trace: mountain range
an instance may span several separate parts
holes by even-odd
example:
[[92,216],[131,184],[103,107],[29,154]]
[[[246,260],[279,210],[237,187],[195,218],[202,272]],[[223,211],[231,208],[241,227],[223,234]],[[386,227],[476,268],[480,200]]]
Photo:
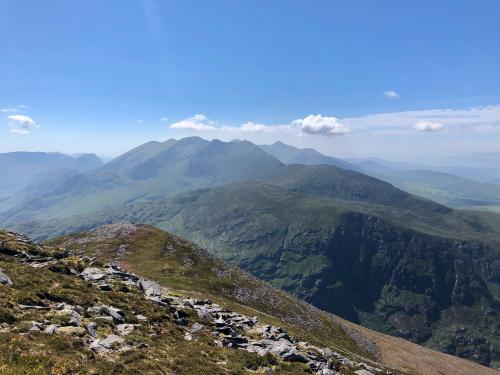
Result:
[[95,154],[82,154],[74,156],[70,156],[58,153],[28,152],[14,152],[9,153],[0,154],[0,167],[3,177],[0,183],[0,199],[4,198],[15,193],[30,185],[36,184],[40,181],[54,179],[63,176],[67,177],[73,174],[98,168],[104,164]]
[[51,185],[51,189],[41,189],[41,193],[33,194],[35,184],[26,188],[19,193],[4,200],[0,208],[0,218],[9,223],[34,219],[61,218],[72,215],[91,212],[98,209],[142,201],[157,201],[176,194],[200,188],[219,186],[234,181],[259,180],[283,187],[287,190],[305,193],[309,195],[330,196],[348,200],[391,205],[404,205],[408,208],[417,208],[423,205],[438,206],[433,203],[410,195],[384,182],[357,172],[344,169],[331,165],[286,165],[250,142],[244,141],[232,142],[208,141],[195,137],[178,140],[169,140],[162,143],[154,142],[147,143],[120,156],[100,168],[77,174]]
[[498,315],[500,311],[500,266],[498,255],[500,240],[500,216],[487,212],[458,210],[402,190],[387,182],[361,172],[367,164],[358,165],[322,155],[313,150],[300,150],[280,143],[269,146],[258,146],[246,141],[223,142],[192,138],[147,143],[122,155],[99,168],[80,172],[51,184],[32,184],[16,194],[0,202],[0,226],[27,233],[40,240],[89,229],[108,223],[138,222],[153,225],[185,237],[220,257],[322,309],[378,331],[402,337],[438,350],[494,367],[500,364]]
[[[324,155],[312,149],[300,149],[277,142],[271,145],[265,145],[259,146],[264,150],[286,164],[295,164],[316,165],[321,164],[337,166],[341,168],[360,172],[390,183],[399,188],[410,193],[427,198],[446,205],[460,207],[475,207],[495,209],[500,205],[500,186],[496,171],[500,165],[500,156],[489,154],[489,157],[478,155],[467,163],[463,161],[464,167],[442,166],[429,166],[400,162],[391,162],[381,159],[375,158],[360,160],[354,160],[350,162]],[[478,164],[486,158],[486,162],[482,167]],[[487,166],[489,172],[484,171]],[[477,177],[477,180],[469,177]]]

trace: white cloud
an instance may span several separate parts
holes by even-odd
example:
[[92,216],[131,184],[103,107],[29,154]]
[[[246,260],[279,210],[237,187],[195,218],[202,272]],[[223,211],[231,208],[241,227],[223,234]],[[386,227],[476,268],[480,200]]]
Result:
[[241,125],[238,129],[243,132],[257,133],[260,132],[271,132],[275,130],[275,127],[263,124],[256,123],[252,122],[248,122],[246,123]]
[[302,119],[293,120],[291,124],[299,128],[301,133],[306,134],[314,134],[331,136],[335,136],[344,135],[349,132],[349,128],[345,125],[340,122],[337,118],[333,117],[327,117],[319,114],[317,115],[310,115]]
[[27,109],[28,107],[28,106],[21,104],[14,106],[9,106],[4,108],[0,108],[0,113],[13,113],[17,112],[21,109]]
[[445,127],[442,123],[426,121],[418,121],[418,122],[414,124],[414,128],[418,131],[426,132],[430,132],[442,130]]
[[293,120],[291,124],[275,125],[267,125],[250,121],[238,126],[233,126],[221,125],[214,121],[208,119],[205,115],[198,114],[170,125],[171,129],[181,129],[199,131],[208,131],[226,133],[241,133],[245,134],[268,133],[297,135],[304,134],[312,134],[330,136],[336,136],[343,135],[349,132],[349,128],[340,122],[334,117],[328,117],[320,115],[310,115],[302,119]]
[[175,129],[185,129],[201,131],[211,131],[219,129],[214,122],[209,120],[205,115],[201,114],[196,114],[193,116],[170,125],[170,128]]
[[252,122],[251,121],[237,126],[230,126],[221,124],[211,120],[202,114],[198,114],[170,125],[170,128],[175,129],[181,129],[199,131],[207,131],[225,133],[265,133],[287,131],[291,129],[291,125],[269,125]]
[[[500,127],[500,105],[477,107],[462,109],[435,109],[374,114],[357,117],[345,118],[341,119],[342,123],[350,127],[353,133],[363,132],[368,133],[378,133],[376,134],[391,132],[411,132],[419,121],[438,123],[449,132],[452,131],[477,131],[480,129],[494,129]],[[418,127],[425,127],[423,124]]]
[[256,123],[249,121],[249,122],[242,124],[238,127],[225,126],[221,128],[221,130],[231,132],[256,133],[265,133],[274,132],[281,129],[285,129],[285,126],[275,126]]
[[11,115],[6,117],[9,121],[9,125],[11,132],[22,134],[29,134],[33,128],[40,128],[30,117],[23,115]]
[[231,126],[210,120],[204,115],[198,114],[170,125],[171,129],[181,129],[204,132],[212,132],[216,136],[230,135],[235,137],[244,136],[252,137],[260,135],[275,139],[285,138],[289,139],[306,134],[311,134],[326,137],[347,135],[375,135],[395,137],[413,134],[415,130],[425,132],[437,131],[446,129],[447,133],[468,131],[477,133],[500,132],[500,105],[494,106],[477,107],[465,109],[436,109],[373,114],[362,116],[346,118],[339,118],[319,115],[309,115],[286,124],[266,124],[249,121],[238,126]]
[[399,94],[396,92],[392,90],[388,90],[383,93],[385,97],[393,99],[395,99],[399,98]]
[[144,121],[141,119],[139,119],[135,121],[137,122],[135,123],[139,124],[143,124]]
[[168,120],[168,118],[166,117],[162,117],[161,116],[160,121],[165,122],[169,121]]

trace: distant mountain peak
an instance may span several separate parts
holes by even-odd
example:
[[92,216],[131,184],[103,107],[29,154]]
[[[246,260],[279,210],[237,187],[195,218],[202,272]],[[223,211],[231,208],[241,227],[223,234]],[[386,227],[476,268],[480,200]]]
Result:
[[286,144],[281,141],[277,141],[270,145],[261,145],[259,147],[285,164],[294,164],[317,165],[321,164],[332,165],[345,169],[357,170],[354,165],[341,159],[321,154],[317,150],[310,148],[306,148],[302,149]]
[[275,142],[271,145],[276,145],[283,146],[294,147],[289,145],[288,145],[279,140]]

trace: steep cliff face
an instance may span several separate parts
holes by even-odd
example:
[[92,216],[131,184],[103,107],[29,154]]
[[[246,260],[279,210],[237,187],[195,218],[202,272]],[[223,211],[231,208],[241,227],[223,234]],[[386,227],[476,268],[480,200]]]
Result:
[[[329,288],[337,299],[336,291],[349,295],[354,307],[363,311],[373,306],[378,313],[386,315],[391,313],[391,307],[374,306],[375,301],[381,300],[385,306],[410,307],[401,300],[411,300],[412,307],[407,311],[426,315],[430,320],[436,317],[436,308],[445,308],[455,303],[469,306],[482,301],[491,301],[492,297],[477,268],[479,260],[483,258],[485,250],[484,245],[478,245],[432,237],[388,225],[378,218],[353,213],[344,215],[341,222],[332,232],[323,249],[320,250],[331,264],[314,277],[315,285],[319,288],[341,283],[337,288]],[[427,296],[420,301],[413,298],[421,295]],[[408,294],[405,299],[401,294],[402,290]],[[319,284],[316,276],[322,276]]]
[[406,338],[419,343],[425,343],[449,353],[463,356],[487,365],[498,356],[498,303],[494,300],[486,280],[496,278],[491,261],[491,249],[484,245],[438,238],[389,225],[379,218],[353,213],[342,215],[338,225],[330,231],[287,233],[281,244],[275,251],[270,262],[269,254],[245,261],[244,266],[258,276],[267,279],[320,308],[372,328]]

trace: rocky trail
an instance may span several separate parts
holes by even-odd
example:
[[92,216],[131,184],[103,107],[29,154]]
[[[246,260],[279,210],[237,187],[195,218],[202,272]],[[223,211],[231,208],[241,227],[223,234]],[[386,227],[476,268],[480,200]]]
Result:
[[[185,341],[196,341],[202,335],[210,335],[215,346],[247,351],[263,356],[271,354],[284,361],[304,363],[311,373],[326,375],[353,373],[359,375],[382,374],[394,374],[385,368],[362,362],[355,361],[328,348],[321,348],[293,338],[283,328],[261,324],[257,318],[243,315],[214,303],[209,299],[184,298],[153,281],[122,269],[119,264],[114,262],[101,265],[95,259],[82,255],[76,255],[64,250],[50,255],[43,251],[7,251],[0,241],[0,254],[37,269],[45,268],[53,272],[65,273],[84,280],[102,293],[112,292],[118,285],[141,293],[145,301],[152,303],[164,309],[172,321],[183,330]],[[35,310],[41,314],[39,320],[28,322],[31,326],[26,334],[68,335],[80,338],[84,344],[97,355],[112,356],[121,352],[138,349],[147,350],[148,344],[137,342],[133,344],[127,343],[126,337],[152,320],[151,317],[100,303],[85,308],[81,305],[50,301],[43,304],[24,304],[16,307],[22,310]],[[24,236],[14,233],[8,233],[15,241],[33,248],[40,247]],[[0,273],[0,283],[8,287],[12,282],[7,269]],[[1,332],[16,332],[12,327],[3,324]],[[108,328],[104,330],[99,329],[104,321]]]

